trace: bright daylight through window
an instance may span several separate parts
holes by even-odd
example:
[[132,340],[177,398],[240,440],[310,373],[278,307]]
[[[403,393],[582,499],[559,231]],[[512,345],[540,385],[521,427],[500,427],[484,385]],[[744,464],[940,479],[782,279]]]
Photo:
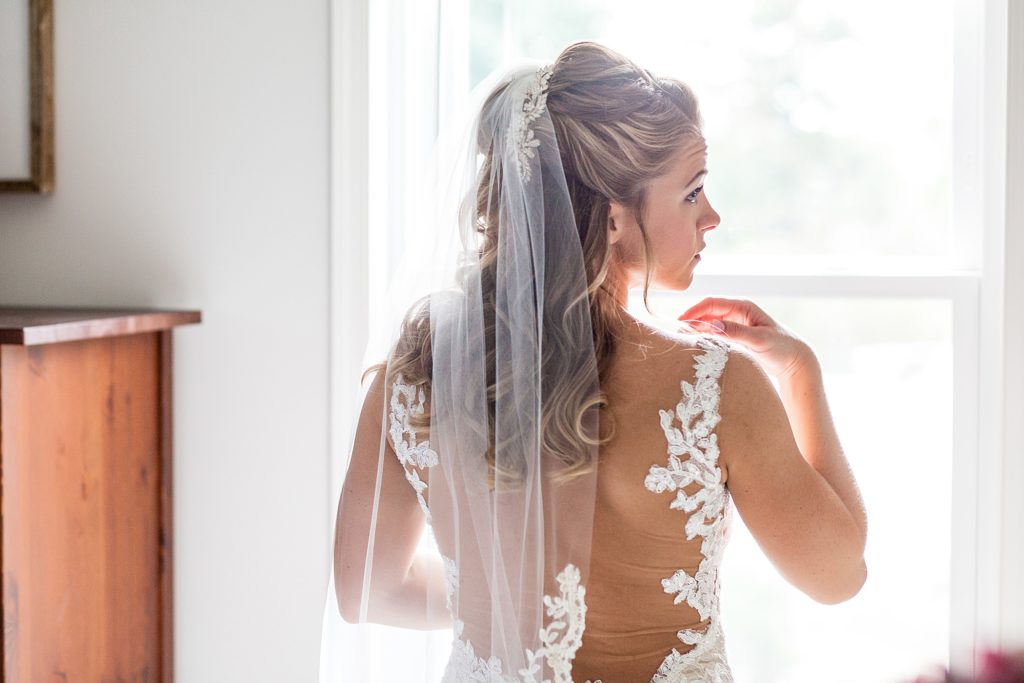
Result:
[[[833,418],[869,510],[868,582],[854,600],[834,607],[815,603],[780,578],[736,516],[722,566],[722,619],[735,679],[817,683],[823,670],[841,672],[847,681],[888,683],[948,663],[955,559],[950,563],[955,512],[961,493],[952,475],[957,469],[958,416],[978,410],[966,377],[954,372],[954,359],[974,354],[977,340],[959,329],[977,317],[975,226],[954,225],[954,0],[924,3],[824,0],[738,0],[734,2],[571,0],[463,0],[442,4],[435,45],[422,37],[433,18],[413,6],[400,20],[371,4],[371,44],[396,43],[372,63],[370,85],[370,206],[385,207],[370,217],[371,264],[385,262],[375,256],[415,238],[413,216],[402,216],[391,200],[413,185],[438,125],[451,103],[508,60],[525,57],[550,62],[564,46],[578,40],[598,40],[661,76],[677,77],[692,87],[699,99],[709,154],[705,191],[723,220],[709,235],[692,288],[680,294],[652,292],[651,309],[669,320],[706,295],[747,296],[809,342],[821,360]],[[421,43],[441,56],[434,77],[408,78],[408,71],[422,68]],[[386,292],[386,269],[370,267],[371,292]],[[409,112],[427,101],[437,104],[428,123]],[[436,633],[437,661],[443,665],[451,641]],[[631,308],[640,316],[644,305],[634,297]]]

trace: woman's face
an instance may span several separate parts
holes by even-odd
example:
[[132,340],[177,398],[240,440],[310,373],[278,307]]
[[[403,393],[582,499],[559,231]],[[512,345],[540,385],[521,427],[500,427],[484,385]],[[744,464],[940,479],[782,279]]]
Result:
[[[712,207],[703,188],[706,172],[706,145],[703,139],[689,139],[680,146],[667,172],[653,179],[647,189],[643,220],[650,244],[652,287],[683,291],[690,285],[699,257],[698,253],[706,244],[706,232],[719,225],[720,216]],[[632,208],[611,201],[609,216],[609,240],[618,264],[625,274],[629,287],[643,286],[646,271],[643,238]]]

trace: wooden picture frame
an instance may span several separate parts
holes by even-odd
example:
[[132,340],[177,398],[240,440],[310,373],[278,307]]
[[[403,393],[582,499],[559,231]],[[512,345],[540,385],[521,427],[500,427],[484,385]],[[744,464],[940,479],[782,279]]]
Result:
[[[16,0],[4,8],[5,23],[3,42],[8,42],[10,59],[0,60],[0,106],[5,107],[0,116],[0,192],[49,194],[53,189],[54,181],[53,41],[53,0]],[[17,35],[19,23],[27,34]],[[27,94],[25,73],[28,69]]]

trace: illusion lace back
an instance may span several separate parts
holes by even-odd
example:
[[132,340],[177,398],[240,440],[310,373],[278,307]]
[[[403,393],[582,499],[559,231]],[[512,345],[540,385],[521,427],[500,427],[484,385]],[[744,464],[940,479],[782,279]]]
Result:
[[[581,584],[579,569],[569,564],[554,577],[558,592],[545,597],[546,617],[541,649],[524,653],[525,667],[513,670],[499,658],[481,652],[466,628],[473,618],[458,607],[467,604],[468,587],[456,562],[444,554],[444,539],[438,538],[448,581],[448,607],[452,612],[454,641],[443,682],[485,681],[499,683],[629,683],[643,679],[656,683],[732,683],[719,614],[719,567],[728,537],[732,504],[718,465],[719,451],[715,427],[719,423],[720,379],[728,358],[728,343],[708,335],[696,336],[697,354],[693,356],[694,381],[668,379],[665,385],[674,384],[677,403],[665,405],[660,391],[641,391],[652,404],[648,407],[640,397],[642,423],[657,427],[617,438],[619,446],[601,454],[590,573],[586,587]],[[408,418],[424,408],[425,397],[396,377],[390,400],[390,433],[396,453],[431,525],[431,511],[426,498],[430,470],[438,464],[438,454],[418,440]],[[633,396],[640,385],[651,387],[651,380],[627,389]],[[649,454],[660,451],[662,455],[653,463]],[[552,678],[541,677],[549,669]]]

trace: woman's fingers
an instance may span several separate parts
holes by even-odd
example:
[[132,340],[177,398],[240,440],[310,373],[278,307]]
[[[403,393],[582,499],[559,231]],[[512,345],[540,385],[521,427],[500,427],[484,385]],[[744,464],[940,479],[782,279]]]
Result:
[[755,350],[761,350],[766,344],[766,335],[771,334],[767,328],[739,323],[724,317],[716,319],[707,327],[707,331],[741,343]]
[[[687,323],[694,327],[696,327],[703,331],[713,331],[712,322],[711,318],[706,319],[702,318],[686,318],[680,317],[679,320]],[[720,319],[715,318],[714,320],[718,320],[720,323]]]
[[765,316],[751,301],[743,299],[731,299],[719,297],[708,297],[686,310],[678,319],[682,321],[710,321],[716,319],[725,319],[747,325],[763,324]]
[[701,331],[726,337],[739,342],[756,351],[768,348],[772,345],[772,336],[778,334],[775,322],[754,303],[746,299],[734,299],[722,297],[708,297],[694,305],[680,316],[679,320],[688,322]]
[[755,303],[746,299],[733,299],[721,297],[709,297],[697,303],[681,315],[678,320],[689,322],[693,326],[700,325],[699,331],[717,335],[740,343],[747,347],[770,373],[778,377],[789,372],[792,367],[803,358],[812,357],[814,353],[805,342],[778,323]]
[[738,312],[742,315],[745,311],[740,302],[741,301],[716,297],[709,297],[704,299],[692,306],[680,316],[680,319],[688,319],[713,318],[722,317],[728,315],[734,315]]

